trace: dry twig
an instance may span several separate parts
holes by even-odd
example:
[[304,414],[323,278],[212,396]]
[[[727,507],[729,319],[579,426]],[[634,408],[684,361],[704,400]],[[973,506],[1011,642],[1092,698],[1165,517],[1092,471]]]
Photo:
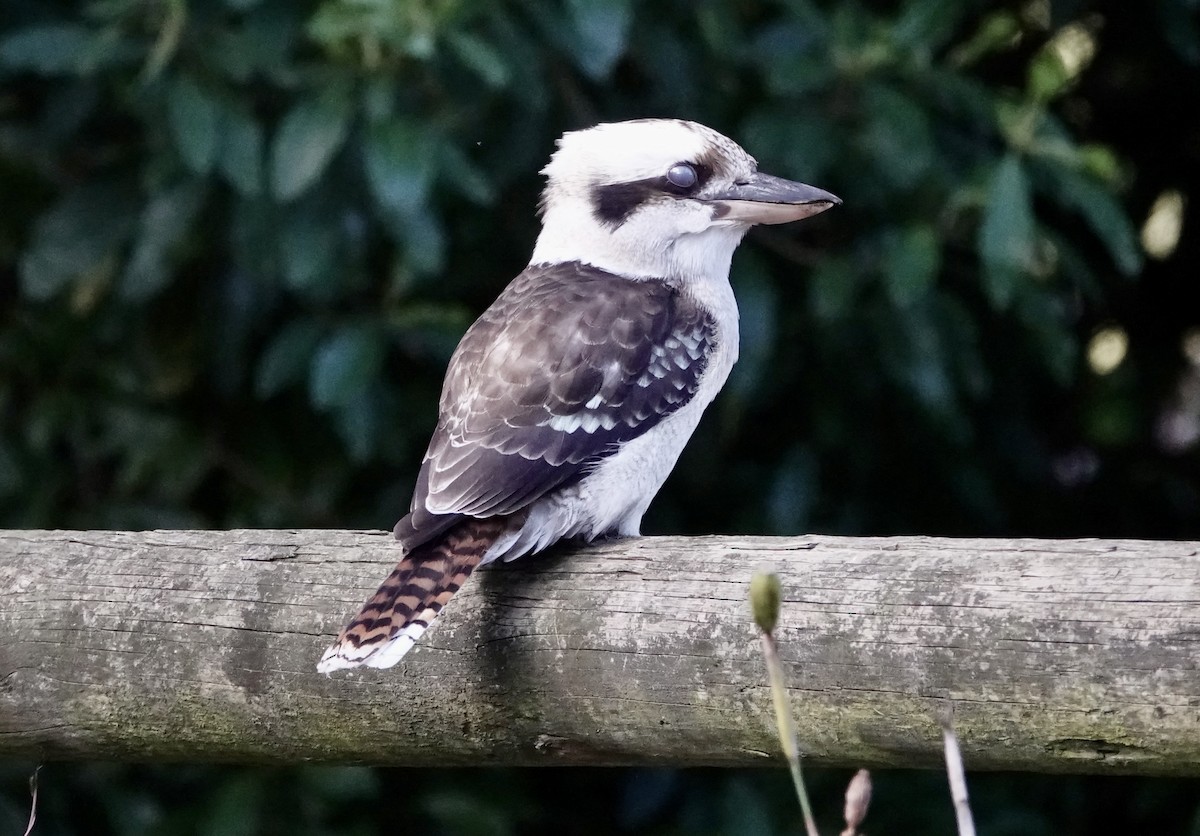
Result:
[[31,796],[31,803],[29,820],[23,836],[30,836],[36,823],[37,813],[38,791],[38,775],[42,766],[38,765],[30,776],[29,781]]
[[976,832],[969,801],[964,767],[958,740],[953,727],[951,713],[947,712],[941,719],[945,758],[951,793],[955,811],[959,836],[975,836]]
[[872,785],[869,772],[864,769],[859,769],[848,784],[845,796],[844,815],[846,827],[839,836],[860,836],[859,827],[865,819],[869,806],[872,790]]

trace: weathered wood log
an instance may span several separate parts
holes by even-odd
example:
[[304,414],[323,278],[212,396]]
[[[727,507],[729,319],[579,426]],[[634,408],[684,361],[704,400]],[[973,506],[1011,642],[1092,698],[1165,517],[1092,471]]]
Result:
[[817,762],[864,766],[937,766],[940,756],[939,716],[952,707],[968,768],[1200,775],[1200,544],[1132,541],[955,540],[928,538],[645,538],[550,554],[478,573],[398,668],[321,677],[313,667],[329,639],[389,570],[398,548],[384,533],[334,531],[58,532],[0,532],[0,756],[249,762],[350,761],[384,764],[762,764],[777,755],[766,676],[747,605],[748,582],[755,567],[769,563],[782,579],[785,597],[777,638],[788,673],[802,747]]

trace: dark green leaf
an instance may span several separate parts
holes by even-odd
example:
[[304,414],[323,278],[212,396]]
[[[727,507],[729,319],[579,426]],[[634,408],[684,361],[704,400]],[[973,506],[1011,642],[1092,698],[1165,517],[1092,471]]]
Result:
[[233,836],[260,832],[260,822],[267,808],[263,773],[246,772],[217,786],[212,795],[197,832],[201,836]]
[[1028,86],[1031,97],[1039,101],[1047,101],[1056,97],[1064,91],[1072,78],[1056,50],[1046,46],[1035,55],[1029,67],[1028,76]]
[[823,260],[812,272],[809,278],[809,286],[814,314],[821,319],[834,320],[844,316],[848,313],[857,294],[859,272],[853,268],[847,259],[831,257]]
[[1092,143],[1079,146],[1078,150],[1080,162],[1085,173],[1096,178],[1102,183],[1112,186],[1120,182],[1122,174],[1122,167],[1120,161],[1111,147]]
[[429,273],[438,270],[442,264],[445,242],[440,223],[434,216],[426,201],[433,179],[439,154],[432,134],[410,121],[397,119],[372,126],[365,149],[368,184],[392,232],[406,244],[405,253],[406,261],[416,272]]
[[256,196],[262,192],[264,140],[262,127],[252,115],[237,107],[231,107],[224,110],[224,133],[221,139],[217,166],[231,185],[245,196]]
[[41,137],[50,145],[58,147],[71,142],[79,130],[86,130],[86,122],[95,116],[102,102],[100,92],[91,80],[81,79],[55,86],[46,100],[42,124],[45,130]]
[[819,112],[781,113],[768,108],[752,113],[739,134],[743,139],[745,147],[753,148],[764,169],[774,174],[813,183],[820,182],[829,168],[835,164],[841,149],[837,139],[838,129]]
[[991,53],[1009,48],[1019,41],[1021,34],[1021,25],[1015,14],[1006,10],[991,13],[984,17],[973,35],[965,42],[959,45],[951,52],[950,59],[952,64],[958,67],[969,66]]
[[[636,43],[629,49],[638,53],[643,71],[656,82],[657,94],[651,97],[653,109],[682,113],[699,111],[706,94],[706,80],[701,69],[709,56],[696,48],[692,38],[683,36],[669,27],[638,24],[631,36]],[[644,44],[653,44],[653,49],[646,49]]]
[[769,809],[760,784],[752,783],[749,778],[738,776],[731,781],[727,790],[721,797],[722,806],[721,813],[722,826],[720,832],[728,836],[773,836],[776,832]]
[[180,155],[189,168],[199,174],[206,174],[211,170],[220,141],[221,121],[220,107],[214,97],[188,76],[182,76],[170,86],[167,95],[167,112],[169,125]]
[[255,376],[255,393],[259,399],[267,399],[277,394],[290,385],[302,379],[310,366],[314,352],[321,335],[321,327],[309,318],[291,322],[276,335],[260,358]]
[[939,272],[941,256],[939,244],[934,229],[928,225],[916,225],[890,235],[885,239],[884,276],[888,293],[894,304],[900,307],[906,307],[927,295]]
[[1134,442],[1138,433],[1138,422],[1135,406],[1127,398],[1107,397],[1092,406],[1085,416],[1085,432],[1090,441],[1104,447],[1120,447]]
[[18,30],[7,35],[0,42],[0,64],[13,70],[34,72],[43,75],[71,74],[90,71],[100,55],[107,51],[112,41],[102,34],[82,24],[64,24],[36,26]]
[[577,38],[578,47],[571,55],[586,74],[595,79],[606,78],[624,51],[633,15],[630,0],[567,0],[567,7]]
[[891,34],[892,39],[908,48],[932,51],[944,45],[955,33],[963,17],[972,11],[970,3],[947,3],[943,0],[908,0],[894,23]]
[[382,783],[379,771],[370,767],[362,766],[337,766],[321,765],[298,767],[298,783],[302,790],[339,802],[369,801],[379,792]]
[[399,86],[396,79],[391,77],[376,77],[367,80],[363,86],[361,98],[361,110],[363,118],[371,125],[393,118],[397,108],[399,95],[398,90]]
[[995,119],[995,93],[979,80],[941,66],[935,66],[922,73],[920,78],[929,85],[933,95],[931,103],[939,111],[951,114],[955,123],[967,125],[974,122],[974,129],[982,133],[991,133]]
[[442,159],[438,168],[441,174],[467,197],[477,203],[487,205],[494,203],[496,196],[495,190],[487,173],[473,163],[458,146],[446,142],[438,146]]
[[897,188],[907,189],[915,187],[924,177],[934,161],[934,144],[928,114],[908,92],[880,84],[872,84],[867,88],[865,108],[869,121],[861,139],[864,149],[873,159],[875,170]]
[[1092,177],[1066,166],[1040,163],[1036,169],[1041,178],[1050,188],[1050,193],[1061,205],[1079,212],[1108,251],[1120,271],[1127,276],[1135,275],[1142,268],[1143,256],[1136,232],[1124,208],[1113,193]]
[[831,48],[844,56],[843,60],[850,65],[850,73],[860,74],[863,68],[883,60],[894,60],[894,53],[889,45],[878,40],[872,31],[877,23],[863,5],[855,3],[833,4],[829,19],[829,39]]
[[71,192],[36,222],[31,243],[22,258],[20,268],[23,292],[32,299],[43,300],[53,296],[70,284],[81,280],[106,281],[117,265],[116,256],[127,240],[137,220],[136,205],[128,189],[106,185],[93,185]]
[[1059,385],[1067,385],[1074,376],[1079,354],[1079,346],[1071,327],[1066,306],[1062,298],[1045,294],[1020,294],[1014,311],[1026,329],[1036,348],[1036,356]]
[[358,397],[376,381],[382,364],[385,346],[381,333],[376,329],[365,326],[346,326],[321,342],[313,358],[309,383],[310,398],[315,407],[326,409],[344,405]]
[[1194,66],[1200,63],[1200,25],[1197,21],[1198,4],[1193,0],[1158,0],[1156,5],[1162,34],[1179,57]]
[[395,119],[373,125],[366,138],[365,157],[368,185],[379,204],[387,211],[407,213],[423,211],[435,169],[436,149],[434,138],[415,122],[403,119]]
[[1010,154],[995,168],[988,191],[978,238],[978,249],[983,267],[984,288],[993,306],[998,309],[1005,309],[1010,303],[1017,287],[1033,261],[1036,232],[1029,181],[1021,161],[1016,155]]
[[1090,300],[1097,300],[1103,298],[1102,284],[1096,272],[1078,247],[1064,235],[1051,231],[1047,236],[1048,243],[1053,247],[1056,273],[1064,278],[1073,291]]
[[377,393],[370,390],[364,390],[334,406],[332,413],[335,427],[353,461],[360,463],[368,461],[378,446],[378,438],[383,428],[383,418]]
[[337,259],[340,234],[337,215],[318,211],[310,206],[303,210],[290,213],[281,232],[281,258],[284,278],[293,289],[307,293],[336,286],[337,277],[332,273]]
[[460,305],[438,304],[411,304],[396,311],[387,321],[398,343],[407,353],[426,357],[438,367],[444,367],[448,362],[461,337],[473,319],[468,310]]
[[[293,90],[297,84],[296,54],[305,42],[303,23],[307,13],[301,4],[275,2],[258,4],[237,26],[216,28],[205,47],[206,63],[224,77],[248,85],[249,90],[262,90],[265,82]],[[314,85],[307,80],[302,87],[310,90]]]
[[448,42],[456,57],[467,67],[474,71],[492,89],[501,89],[508,85],[511,75],[504,57],[487,42],[480,38],[465,32],[453,32],[448,37]]
[[240,199],[233,202],[230,222],[228,226],[231,246],[231,261],[238,270],[243,271],[265,284],[273,282],[281,272],[279,239],[282,224],[281,220],[287,210],[263,199],[255,200]]
[[419,273],[428,274],[440,271],[444,263],[446,240],[440,221],[428,212],[403,214],[400,218],[399,231],[405,244],[405,260],[412,269]]
[[134,248],[121,279],[120,292],[125,299],[141,301],[155,294],[169,282],[174,259],[181,249],[204,198],[204,189],[198,182],[185,182],[154,195],[143,209]]
[[[744,50],[746,36],[738,16],[737,9],[733,4],[704,2],[696,4],[696,19],[705,44],[715,53],[726,57],[735,55]],[[665,27],[662,34],[675,37],[677,32]]]
[[515,811],[502,804],[499,800],[477,793],[471,793],[450,784],[443,788],[432,791],[423,798],[421,806],[422,815],[436,824],[438,832],[461,834],[465,836],[508,836],[518,831],[512,820]]
[[494,44],[512,77],[512,81],[506,89],[507,93],[513,96],[513,107],[536,113],[544,112],[550,99],[548,87],[552,81],[548,77],[547,63],[551,56],[540,45],[530,28],[524,21],[516,23],[505,12],[506,6],[494,3],[491,7],[494,32],[493,37]]
[[304,100],[289,111],[278,127],[272,143],[271,176],[272,192],[277,199],[287,201],[295,198],[311,186],[323,173],[344,142],[348,132],[352,113],[349,96],[332,92],[322,96]]
[[[789,95],[803,95],[822,88],[829,84],[835,75],[835,69],[825,58],[827,47],[824,28],[816,29],[801,25],[793,21],[768,27],[758,38],[750,57],[760,68],[770,89],[775,93]],[[771,113],[779,118],[787,118],[773,109]]]

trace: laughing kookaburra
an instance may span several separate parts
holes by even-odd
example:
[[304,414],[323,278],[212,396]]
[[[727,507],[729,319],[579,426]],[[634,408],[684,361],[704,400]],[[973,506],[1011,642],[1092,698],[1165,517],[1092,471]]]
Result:
[[390,667],[403,657],[477,566],[542,550],[563,538],[638,535],[643,515],[674,465],[703,412],[722,387],[738,355],[738,311],[728,278],[732,254],[750,227],[805,219],[841,202],[826,191],[758,172],[756,161],[732,140],[700,124],[677,120],[649,119],[607,124],[565,134],[544,173],[548,180],[542,199],[543,226],[528,266],[468,330],[451,358],[440,401],[439,419],[417,479],[410,512],[394,526],[405,557],[319,661],[322,673],[353,666]]

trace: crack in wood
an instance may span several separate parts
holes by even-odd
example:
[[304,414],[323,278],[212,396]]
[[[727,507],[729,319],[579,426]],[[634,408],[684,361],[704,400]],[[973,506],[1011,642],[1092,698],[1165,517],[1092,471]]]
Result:
[[397,668],[325,678],[312,669],[324,643],[398,555],[386,532],[252,531],[227,532],[0,532],[0,589],[12,590],[0,608],[0,755],[78,758],[192,758],[271,762],[305,759],[412,764],[492,763],[755,764],[775,751],[768,690],[744,596],[752,569],[763,561],[773,565],[785,588],[778,642],[793,693],[800,736],[819,761],[887,766],[937,763],[937,707],[951,702],[969,767],[1200,775],[1200,675],[1194,655],[1200,632],[1200,551],[1195,543],[887,538],[646,538],[570,549],[480,574],[438,620],[423,644]]

